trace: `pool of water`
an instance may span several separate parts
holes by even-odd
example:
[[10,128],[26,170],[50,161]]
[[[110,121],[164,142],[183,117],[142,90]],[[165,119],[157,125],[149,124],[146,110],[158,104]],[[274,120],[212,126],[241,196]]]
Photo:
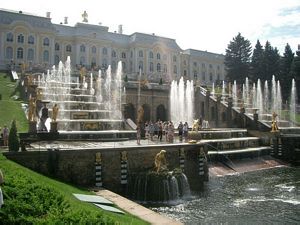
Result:
[[151,209],[169,217],[180,221],[185,224],[278,224],[300,224],[300,168],[281,167],[221,177],[213,177],[206,183],[204,191],[200,195],[189,201],[185,201],[181,204],[175,206],[163,207],[152,207]]

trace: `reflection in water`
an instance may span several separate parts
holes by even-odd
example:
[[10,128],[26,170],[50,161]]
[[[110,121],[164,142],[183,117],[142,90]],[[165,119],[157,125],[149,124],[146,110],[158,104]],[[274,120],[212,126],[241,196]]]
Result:
[[152,208],[153,210],[172,218],[179,220],[185,224],[265,224],[299,224],[300,218],[300,168],[295,168],[282,167],[229,176],[209,178],[210,180],[206,185],[205,190],[201,193],[199,197],[195,199],[176,206],[168,207],[162,207]]

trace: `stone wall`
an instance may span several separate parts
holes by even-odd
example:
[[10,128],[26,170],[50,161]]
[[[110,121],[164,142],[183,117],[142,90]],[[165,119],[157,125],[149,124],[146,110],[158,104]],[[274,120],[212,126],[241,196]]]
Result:
[[[128,173],[135,173],[154,169],[154,161],[155,155],[163,148],[157,146],[147,146],[143,147],[132,147],[124,149],[118,148],[107,149],[73,150],[57,150],[39,151],[17,152],[9,152],[5,153],[6,157],[26,167],[51,177],[78,185],[87,186],[95,186],[95,156],[97,152],[100,152],[102,157],[102,180],[104,188],[120,193],[122,192],[121,177],[121,152],[126,150],[128,161]],[[166,158],[167,156],[168,169],[179,168],[179,154],[180,148],[184,148],[185,154],[185,173],[187,176],[191,185],[191,190],[199,190],[204,182],[208,177],[208,168],[205,169],[206,173],[205,176],[198,176],[199,168],[198,158],[200,146],[183,144],[181,145],[171,145],[164,147],[167,152]]]

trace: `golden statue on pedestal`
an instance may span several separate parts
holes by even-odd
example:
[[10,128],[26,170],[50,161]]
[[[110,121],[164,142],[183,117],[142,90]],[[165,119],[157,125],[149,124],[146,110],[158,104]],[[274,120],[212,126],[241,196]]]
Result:
[[144,110],[142,106],[140,106],[138,110],[137,124],[138,123],[142,123],[144,114]]
[[52,122],[56,122],[57,117],[59,109],[57,105],[58,104],[55,104],[52,109]]
[[277,117],[278,115],[274,112],[273,111],[272,118],[271,132],[276,132],[280,129],[278,129],[277,121]]
[[31,122],[36,121],[36,101],[34,97],[30,97],[29,101],[28,116],[28,120],[31,121]]
[[167,164],[165,156],[166,151],[165,150],[161,150],[160,152],[156,154],[155,159],[155,164],[156,172],[158,173],[162,171],[167,169]]
[[96,155],[96,159],[95,160],[96,164],[101,164],[102,160],[102,157],[100,152],[97,152]]

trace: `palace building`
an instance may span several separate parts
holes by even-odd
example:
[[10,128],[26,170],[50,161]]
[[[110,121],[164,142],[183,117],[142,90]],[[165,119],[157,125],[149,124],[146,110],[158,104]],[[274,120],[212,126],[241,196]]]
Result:
[[223,80],[225,72],[224,67],[224,55],[212,53],[200,50],[188,49],[184,50],[180,48],[174,39],[162,37],[152,34],[146,34],[137,32],[130,35],[123,34],[121,24],[118,32],[110,32],[108,27],[100,25],[95,25],[87,23],[87,14],[83,21],[73,26],[69,26],[66,17],[63,24],[55,24],[51,22],[50,12],[44,17],[33,15],[20,11],[0,10],[0,43],[1,47],[0,56],[0,69],[8,69],[11,64],[17,66],[23,63],[27,66],[27,70],[46,69],[58,64],[61,61],[65,61],[68,55],[71,57],[72,66],[76,66],[83,65],[87,68],[100,69],[105,69],[109,64],[114,71],[118,62],[122,61],[124,73],[128,76],[129,80],[135,80],[140,68],[144,76],[147,80],[156,81],[160,79],[167,82],[183,76],[187,79],[197,80],[202,84],[210,84],[219,80]]

